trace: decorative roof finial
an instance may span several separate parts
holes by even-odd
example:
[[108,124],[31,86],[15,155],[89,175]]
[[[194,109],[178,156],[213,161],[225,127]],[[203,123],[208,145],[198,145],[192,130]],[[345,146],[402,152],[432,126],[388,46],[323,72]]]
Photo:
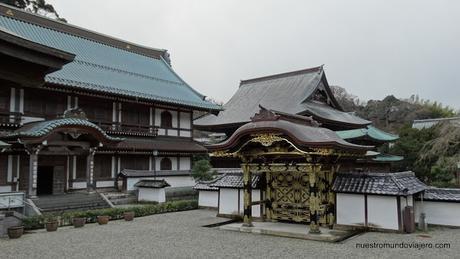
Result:
[[65,112],[64,110],[63,118],[74,118],[87,120],[87,117],[84,111],[80,108],[73,108],[69,109],[68,108]]
[[259,108],[260,108],[259,112],[254,115],[251,119],[252,122],[263,121],[275,121],[280,119],[280,116],[275,114],[275,113],[267,109],[261,105],[259,103]]

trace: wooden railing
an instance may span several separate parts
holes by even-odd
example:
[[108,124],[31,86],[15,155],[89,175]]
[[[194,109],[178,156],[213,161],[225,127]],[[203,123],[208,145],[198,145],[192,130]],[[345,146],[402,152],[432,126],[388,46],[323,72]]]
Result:
[[12,112],[0,111],[0,123],[3,124],[12,123],[17,124],[21,123],[21,113],[17,112]]
[[152,135],[157,136],[158,132],[158,127],[156,126],[147,125],[143,124],[129,124],[116,122],[102,121],[91,121],[106,131],[111,131],[129,133],[146,133]]

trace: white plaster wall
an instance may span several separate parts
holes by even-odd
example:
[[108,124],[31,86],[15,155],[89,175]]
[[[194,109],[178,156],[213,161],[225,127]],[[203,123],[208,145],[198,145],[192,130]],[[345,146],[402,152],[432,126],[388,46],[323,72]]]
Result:
[[160,129],[162,128],[158,129],[158,135],[165,135],[166,133],[165,129]]
[[86,183],[87,182],[73,182],[72,184],[72,188],[70,189],[83,189],[87,188]]
[[[177,111],[173,111],[169,110],[170,114],[171,112],[172,118],[172,126],[173,128],[177,128],[178,126],[178,113]],[[177,131],[176,134],[177,136]]]
[[191,158],[189,157],[180,157],[180,170],[188,170],[192,169],[190,168],[191,162]]
[[218,195],[219,191],[208,191],[200,190],[199,192],[199,196],[198,203],[199,201],[199,206],[208,207],[218,208]]
[[[243,189],[240,189],[240,205],[239,203],[240,209],[240,214],[243,215],[244,209],[244,193]],[[260,205],[256,205],[252,206],[252,216],[255,217],[260,217]],[[260,201],[260,190],[252,190],[252,200],[253,202],[258,201]]]
[[190,128],[191,123],[190,122],[191,118],[191,114],[189,113],[181,112],[180,115],[180,128],[186,129],[190,129],[191,127]]
[[231,214],[238,215],[238,189],[220,188],[219,205],[219,214]]
[[180,132],[180,136],[183,137],[191,137],[191,131],[187,131],[181,130]]
[[336,205],[337,209],[337,224],[348,225],[354,225],[363,226],[365,223],[365,206],[364,195],[358,194],[352,194],[336,193],[337,203]]
[[114,181],[97,181],[96,183],[96,187],[99,188],[109,188],[114,187]]
[[161,203],[166,201],[165,194],[165,189],[163,188],[144,188],[140,187],[138,191],[138,201],[154,201],[159,202]]
[[380,228],[384,229],[399,230],[398,217],[397,198],[393,196],[387,196],[367,195],[368,213],[368,226]]
[[12,190],[11,186],[0,186],[0,193],[7,192],[12,192]]
[[155,121],[154,125],[156,126],[160,126],[161,122],[161,112],[164,110],[162,109],[155,108]]
[[[167,135],[170,136],[178,136],[178,130],[172,129],[168,129],[167,131]],[[176,123],[177,125],[177,122]]]
[[429,224],[441,225],[454,226],[460,226],[460,203],[449,202],[427,201],[423,202],[423,211],[422,208],[422,203],[419,201],[415,201],[415,219],[417,223],[419,221],[420,213],[424,211],[426,215],[426,222]]
[[196,183],[194,179],[190,176],[165,176],[163,177],[157,177],[157,179],[163,179],[171,185],[171,187],[185,187],[194,186]]

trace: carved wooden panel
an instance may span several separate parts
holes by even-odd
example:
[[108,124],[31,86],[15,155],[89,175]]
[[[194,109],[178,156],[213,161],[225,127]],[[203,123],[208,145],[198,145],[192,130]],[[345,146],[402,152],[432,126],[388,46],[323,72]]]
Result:
[[309,177],[307,173],[298,171],[278,171],[276,172],[270,172],[267,174],[267,178],[269,198],[271,202],[271,212],[270,210],[271,219],[280,220],[287,220],[297,222],[310,222],[309,201]]

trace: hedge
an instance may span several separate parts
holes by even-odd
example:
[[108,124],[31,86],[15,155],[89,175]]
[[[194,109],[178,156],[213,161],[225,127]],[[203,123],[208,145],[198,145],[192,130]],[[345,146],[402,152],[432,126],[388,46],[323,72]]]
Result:
[[112,208],[83,211],[73,211],[54,214],[52,213],[28,217],[23,219],[23,222],[25,229],[37,229],[44,228],[45,222],[51,219],[55,219],[59,221],[59,226],[63,226],[72,225],[72,218],[79,217],[86,218],[86,223],[93,223],[97,221],[97,216],[104,215],[110,216],[111,220],[122,219],[124,212],[129,212],[131,211],[135,213],[135,217],[139,217],[163,213],[198,209],[198,202],[195,200],[182,200],[180,201],[174,201],[158,204],[153,204],[119,208]]

